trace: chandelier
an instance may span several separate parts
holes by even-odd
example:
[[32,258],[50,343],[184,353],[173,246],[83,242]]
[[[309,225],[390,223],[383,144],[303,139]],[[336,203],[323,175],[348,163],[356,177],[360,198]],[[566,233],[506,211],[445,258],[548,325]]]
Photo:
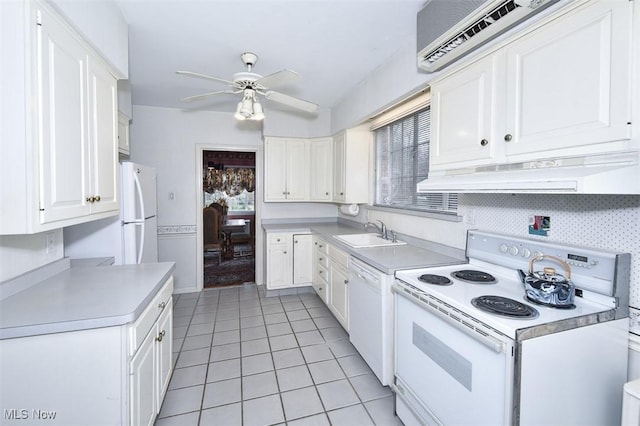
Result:
[[216,191],[222,191],[231,197],[240,194],[245,190],[248,192],[255,192],[255,168],[233,168],[217,169],[213,167],[208,167],[204,179],[203,188],[204,192],[213,193]]

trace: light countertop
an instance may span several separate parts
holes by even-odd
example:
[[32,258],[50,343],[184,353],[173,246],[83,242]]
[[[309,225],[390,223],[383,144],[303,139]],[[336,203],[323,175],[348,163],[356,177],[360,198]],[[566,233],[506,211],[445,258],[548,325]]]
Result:
[[423,240],[419,240],[403,235],[398,235],[398,239],[408,241],[406,245],[391,246],[387,247],[353,248],[332,236],[336,235],[366,233],[362,226],[358,227],[343,223],[333,221],[331,222],[300,222],[263,224],[263,228],[267,233],[274,232],[313,233],[321,236],[329,243],[348,253],[352,256],[389,275],[394,274],[396,270],[421,268],[433,266],[441,266],[465,262],[464,250],[454,248]]
[[175,267],[174,262],[164,262],[133,265],[111,266],[78,266],[67,269],[12,296],[0,301],[0,340],[3,339],[121,325],[135,321],[170,276]]

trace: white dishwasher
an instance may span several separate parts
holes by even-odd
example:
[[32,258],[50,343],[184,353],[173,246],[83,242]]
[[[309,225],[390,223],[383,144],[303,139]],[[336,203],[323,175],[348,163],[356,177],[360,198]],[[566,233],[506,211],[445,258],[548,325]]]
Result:
[[394,278],[352,257],[349,263],[349,332],[350,340],[383,385],[389,385],[393,379],[393,366],[392,362],[393,346],[393,324],[391,287]]

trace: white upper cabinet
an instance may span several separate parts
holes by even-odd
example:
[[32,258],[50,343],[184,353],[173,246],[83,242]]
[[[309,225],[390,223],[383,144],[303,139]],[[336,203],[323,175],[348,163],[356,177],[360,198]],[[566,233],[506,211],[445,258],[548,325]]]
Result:
[[15,26],[1,28],[0,39],[11,38],[15,43],[10,52],[23,57],[24,61],[2,61],[2,74],[19,81],[1,81],[3,92],[2,109],[4,113],[10,101],[15,101],[14,119],[3,124],[1,131],[2,154],[0,158],[0,197],[12,208],[0,210],[0,234],[21,234],[36,233],[118,214],[117,109],[117,81],[111,69],[63,19],[45,4],[37,1],[2,4],[2,12],[15,18]]
[[309,144],[307,140],[295,139],[274,138],[268,137],[265,141],[265,201],[307,201],[309,192],[308,184],[309,168]]
[[432,112],[431,171],[468,167],[620,151],[629,149],[631,133],[630,119],[631,89],[630,82],[631,10],[634,2],[616,1],[588,1],[571,10],[563,10],[548,21],[506,43],[483,57],[432,82]]
[[362,126],[346,130],[334,135],[333,158],[333,201],[339,203],[367,203],[369,199],[369,166],[371,139],[371,134],[366,126]]
[[332,166],[333,156],[333,142],[331,138],[324,138],[320,139],[312,139],[309,144],[310,152],[310,201],[331,201],[332,196],[333,170]]

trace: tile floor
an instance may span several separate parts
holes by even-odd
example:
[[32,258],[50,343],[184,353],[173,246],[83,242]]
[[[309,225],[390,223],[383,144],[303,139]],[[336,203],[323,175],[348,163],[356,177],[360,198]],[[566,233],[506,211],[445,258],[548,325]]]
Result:
[[291,425],[403,425],[394,414],[392,393],[388,387],[383,387],[350,342],[347,334],[320,299],[313,293],[265,297],[262,288],[255,284],[174,295],[174,356],[175,368],[156,425]]

